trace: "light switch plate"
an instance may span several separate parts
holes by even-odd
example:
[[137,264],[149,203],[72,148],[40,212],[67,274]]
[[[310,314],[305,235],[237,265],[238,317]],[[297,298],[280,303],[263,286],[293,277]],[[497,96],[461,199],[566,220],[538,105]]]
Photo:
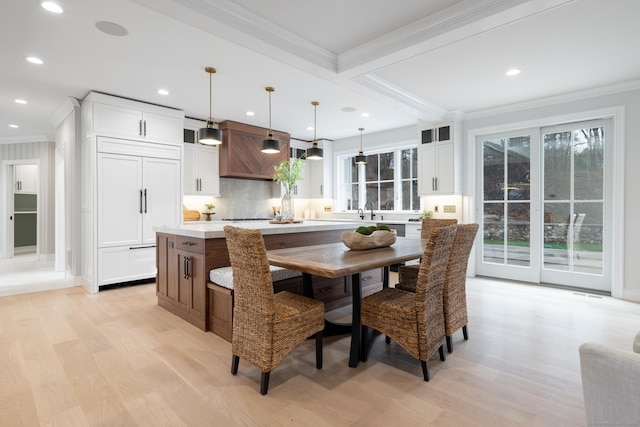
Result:
[[444,213],[454,213],[456,212],[456,208],[455,205],[444,205],[443,208]]

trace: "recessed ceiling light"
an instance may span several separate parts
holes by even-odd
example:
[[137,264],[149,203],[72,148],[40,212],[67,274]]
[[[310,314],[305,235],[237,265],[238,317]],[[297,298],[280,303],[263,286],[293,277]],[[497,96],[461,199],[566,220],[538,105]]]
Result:
[[51,1],[45,1],[41,3],[41,6],[46,10],[53,13],[59,14],[63,13],[63,8],[56,3]]
[[507,71],[506,74],[508,76],[515,76],[519,74],[520,74],[521,71],[519,69],[515,69],[515,68]]
[[18,104],[27,104],[27,101],[22,99],[15,99],[14,102]]
[[39,58],[30,56],[26,58],[27,61],[34,64],[41,65],[43,64],[43,60],[42,60]]
[[364,112],[366,113],[362,113],[361,116],[362,117],[369,117],[370,115],[371,114]]
[[356,111],[356,108],[352,107],[343,107],[342,110],[344,112],[352,112]]
[[252,111],[247,111],[246,114],[248,116],[253,116],[256,114]]
[[106,34],[119,37],[128,35],[128,30],[124,27],[118,24],[112,22],[106,21],[99,21],[94,24],[99,30]]
[[169,95],[169,91],[165,89],[158,89],[157,93],[161,95]]
[[309,126],[308,125],[307,130],[311,131],[314,130],[314,127],[312,126]]
[[19,126],[15,124],[9,124],[9,127],[12,128],[19,128]]

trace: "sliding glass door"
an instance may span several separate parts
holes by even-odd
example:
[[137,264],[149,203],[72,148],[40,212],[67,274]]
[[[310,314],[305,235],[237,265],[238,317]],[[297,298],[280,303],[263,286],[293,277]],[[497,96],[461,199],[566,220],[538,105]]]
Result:
[[611,134],[609,121],[599,120],[478,137],[476,143],[478,154],[478,209],[483,237],[477,265],[478,274],[497,277],[606,291],[610,290],[611,209],[607,208],[611,185],[607,136]]

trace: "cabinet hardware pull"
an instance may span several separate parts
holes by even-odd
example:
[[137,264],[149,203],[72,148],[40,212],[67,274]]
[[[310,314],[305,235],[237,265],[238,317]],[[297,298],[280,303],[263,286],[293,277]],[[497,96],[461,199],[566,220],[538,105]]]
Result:
[[139,120],[139,136],[142,136],[142,120]]
[[187,279],[189,278],[189,257],[185,256],[183,261],[184,269],[184,278]]
[[146,137],[147,132],[146,121],[147,120],[144,120],[143,129],[144,129],[143,134],[144,137]]
[[435,191],[438,191],[438,179],[437,177],[433,178],[435,179]]
[[194,246],[195,244],[196,243],[188,242],[183,242],[182,245],[189,246]]
[[144,212],[146,215],[147,211],[147,189],[144,189]]
[[132,250],[141,249],[151,248],[155,248],[157,246],[155,245],[148,245],[146,246],[131,247],[128,249]]
[[142,206],[143,190],[141,189],[139,190],[140,194],[139,209],[139,213],[142,214],[143,212]]

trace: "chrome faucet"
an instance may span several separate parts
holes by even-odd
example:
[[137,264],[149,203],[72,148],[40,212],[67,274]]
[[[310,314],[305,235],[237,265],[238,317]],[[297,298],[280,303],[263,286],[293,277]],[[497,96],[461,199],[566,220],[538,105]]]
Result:
[[368,205],[371,211],[371,219],[372,221],[375,217],[375,215],[373,209],[373,205],[372,201],[367,201],[364,207],[366,210]]
[[358,214],[362,221],[363,220],[364,220],[365,215],[363,210],[362,208],[358,208]]

